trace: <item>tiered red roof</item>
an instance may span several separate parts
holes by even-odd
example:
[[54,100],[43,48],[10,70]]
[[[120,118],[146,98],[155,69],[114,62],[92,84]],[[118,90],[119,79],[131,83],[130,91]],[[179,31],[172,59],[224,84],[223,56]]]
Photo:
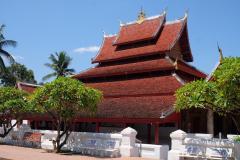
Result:
[[205,74],[187,63],[193,60],[188,39],[187,26],[187,16],[181,19],[171,22],[166,22],[165,14],[152,18],[146,19],[141,23],[132,23],[121,26],[119,34],[115,36],[105,36],[100,50],[98,54],[92,62],[100,64],[94,67],[72,77],[85,81],[88,86],[101,90],[103,92],[104,98],[98,107],[97,117],[125,118],[159,118],[162,113],[173,109],[175,98],[174,94],[177,89],[190,80],[202,78],[206,78]]
[[203,72],[188,64],[182,61],[178,60],[175,62],[176,69],[186,73],[188,73],[197,77],[201,78],[205,79],[203,78],[206,78],[207,75]]
[[136,42],[152,39],[156,37],[163,25],[165,21],[165,14],[161,15],[152,19],[145,20],[140,26],[138,23],[134,23],[121,26],[120,31],[115,41],[114,42],[115,45],[119,45]]
[[[93,63],[103,62],[110,61],[114,61],[122,59],[128,59],[126,58],[136,57],[144,55],[159,54],[165,54],[165,53],[170,51],[180,37],[181,34],[184,30],[186,26],[186,18],[177,21],[173,23],[164,23],[163,28],[160,34],[160,35],[155,43],[151,43],[147,45],[140,46],[127,49],[119,50],[117,49],[118,45],[113,45],[117,38],[119,37],[117,36],[104,37],[104,40],[101,48],[98,54],[93,61]],[[131,30],[135,30],[137,30],[138,26],[134,29],[132,29],[132,25],[127,25],[128,28],[130,26]],[[137,24],[137,23],[133,26],[144,25],[144,23],[142,24]],[[192,61],[192,59],[188,57],[188,61]],[[131,35],[135,33],[136,32],[128,34]],[[129,36],[129,39],[132,39],[131,36]],[[148,21],[153,21],[154,19],[150,20]],[[189,57],[193,57],[190,54]]]
[[169,70],[173,70],[177,69],[183,72],[187,72],[188,73],[198,77],[205,78],[206,74],[202,72],[188,64],[179,60],[178,60],[176,64],[175,65],[172,61],[174,60],[169,60],[168,58],[165,58],[161,59],[157,59],[131,63],[121,64],[112,65],[108,66],[99,66],[92,68],[89,69],[79,74],[72,76],[75,78],[79,78],[83,79],[97,77],[108,77],[116,75],[120,75],[138,73],[150,72],[154,71]]
[[113,118],[111,117],[118,118],[160,118],[161,114],[164,113],[170,109],[168,108],[172,108],[175,101],[175,97],[173,96],[141,96],[139,97],[128,97],[108,98],[104,98],[103,100],[98,107],[97,115],[98,117],[102,117]]
[[163,70],[171,70],[175,68],[171,62],[167,59],[157,59],[153,60],[138,62],[131,63],[121,64],[106,66],[100,66],[93,68],[92,68],[81,73],[73,76],[73,77],[77,78],[81,78],[100,77],[106,77],[115,75],[119,75],[136,73],[140,73],[152,71]]
[[106,82],[90,83],[87,84],[88,86],[99,89],[99,90],[103,91],[104,97],[116,97],[141,96],[145,96],[166,95],[173,95],[178,88],[182,86],[182,84],[173,76],[172,75],[168,76],[154,77],[149,78],[133,79],[121,81]]

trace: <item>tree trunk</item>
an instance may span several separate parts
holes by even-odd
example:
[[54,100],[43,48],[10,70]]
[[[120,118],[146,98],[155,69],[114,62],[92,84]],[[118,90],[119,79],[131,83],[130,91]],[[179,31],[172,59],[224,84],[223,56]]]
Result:
[[[16,121],[13,126],[12,123],[9,129],[8,126],[8,124],[3,124],[4,132],[0,134],[1,139],[2,138],[5,138],[10,132],[17,124],[19,121]],[[10,123],[11,123],[11,122],[10,121]]]
[[60,138],[61,130],[61,122],[59,119],[57,122],[57,135],[54,145],[55,143],[54,149],[55,153],[59,153],[61,149],[62,148],[59,148],[61,137]]
[[[65,120],[64,125],[64,129],[61,134],[61,122],[58,126],[58,130],[57,132],[56,145],[55,152],[58,153],[62,152],[61,151],[61,149],[66,143],[70,134],[71,134],[71,123],[67,123]],[[62,137],[63,137],[65,136],[64,140],[61,142]]]
[[68,131],[64,134],[65,136],[65,137],[63,141],[59,146],[60,149],[65,145],[67,141],[70,134],[70,132]]
[[214,114],[212,110],[208,109],[207,116],[207,133],[209,134],[213,134],[214,136]]

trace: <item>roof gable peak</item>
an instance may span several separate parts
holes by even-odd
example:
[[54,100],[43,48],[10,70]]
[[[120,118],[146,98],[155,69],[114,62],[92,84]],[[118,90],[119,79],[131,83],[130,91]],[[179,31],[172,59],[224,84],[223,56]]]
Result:
[[187,20],[188,15],[187,11],[184,16],[185,17],[182,17],[172,21],[166,21],[165,25],[169,25],[182,22]]
[[[148,17],[145,17],[143,22],[146,21],[156,19],[163,16],[166,16],[166,11],[165,11],[161,14],[160,14]],[[141,24],[143,23],[138,23],[138,20],[134,20],[136,21],[132,21],[124,23],[121,22],[120,24],[121,28],[122,26],[126,26],[136,24]]]

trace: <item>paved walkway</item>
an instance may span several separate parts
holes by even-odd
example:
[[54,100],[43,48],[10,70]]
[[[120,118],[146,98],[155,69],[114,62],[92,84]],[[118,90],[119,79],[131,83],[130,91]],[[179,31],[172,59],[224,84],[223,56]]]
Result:
[[134,157],[114,158],[98,158],[86,156],[78,155],[61,155],[53,153],[48,153],[45,151],[41,149],[36,149],[20,147],[4,145],[0,145],[0,159],[1,160],[1,158],[4,158],[12,160],[101,160],[105,159],[109,160],[113,159],[114,160],[148,160],[146,159]]

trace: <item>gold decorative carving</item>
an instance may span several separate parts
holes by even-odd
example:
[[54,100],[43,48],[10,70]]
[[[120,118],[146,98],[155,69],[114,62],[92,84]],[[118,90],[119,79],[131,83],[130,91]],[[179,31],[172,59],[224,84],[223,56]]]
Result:
[[142,8],[141,9],[141,10],[138,16],[137,23],[140,24],[145,20],[145,18],[146,14],[144,12]]

